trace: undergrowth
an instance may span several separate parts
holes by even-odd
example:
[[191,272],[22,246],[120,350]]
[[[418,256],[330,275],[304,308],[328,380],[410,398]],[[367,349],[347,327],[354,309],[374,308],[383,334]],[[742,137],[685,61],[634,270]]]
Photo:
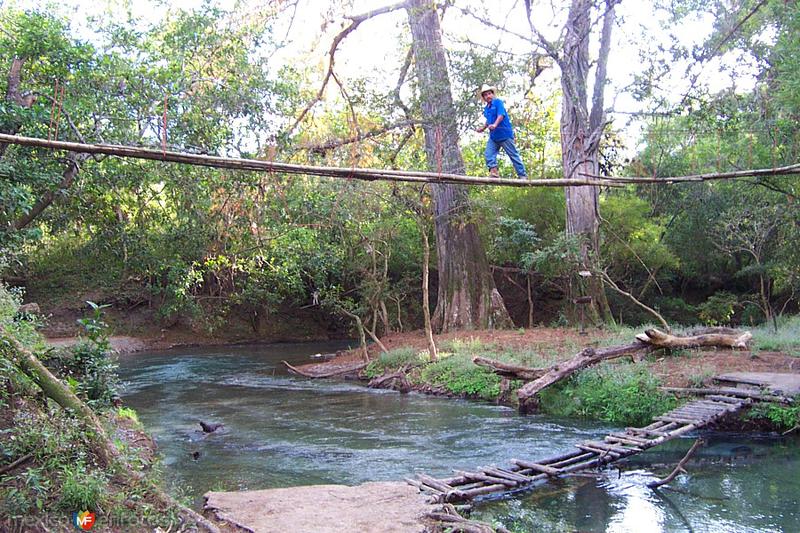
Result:
[[601,365],[581,372],[559,384],[540,392],[540,404],[543,411],[560,416],[572,416],[597,419],[620,425],[642,425],[650,422],[653,416],[659,415],[677,406],[677,401],[674,397],[659,390],[660,381],[646,369],[640,366],[618,363]]
[[800,357],[800,314],[795,316],[783,317],[777,320],[777,332],[773,324],[763,324],[751,329],[753,336],[753,348],[758,350],[771,351],[782,351]]
[[417,350],[411,347],[403,347],[381,354],[380,356],[369,363],[364,372],[367,377],[371,379],[387,372],[393,371],[405,366],[415,365],[427,360],[427,353],[420,354]]
[[464,354],[452,354],[424,367],[420,376],[423,382],[443,387],[454,394],[480,398],[487,400],[495,400],[500,394],[500,386],[501,378],[495,374],[473,363],[471,356]]
[[[121,473],[121,466],[104,464],[95,452],[97,445],[87,428],[54,402],[46,398],[32,380],[14,364],[9,344],[0,343],[0,468],[7,470],[0,475],[0,530],[26,531],[31,530],[60,531],[70,529],[68,517],[73,513],[87,510],[97,513],[97,531],[146,531],[158,526],[173,529],[180,523],[176,508],[165,508],[160,498],[153,495],[152,485],[160,483],[160,473],[152,461],[152,451],[139,449],[125,438],[126,433],[133,439],[141,433],[135,422],[127,424],[135,429],[124,429],[114,424],[117,418],[137,419],[135,412],[130,408],[110,409],[115,397],[116,374],[109,358],[105,332],[96,313],[86,321],[88,341],[76,348],[45,358],[55,372],[92,407],[115,440],[127,464],[144,475],[143,480],[135,480]],[[5,334],[16,338],[29,349],[40,353],[44,343],[36,331],[37,318],[17,313],[22,296],[0,285],[0,326]]]
[[762,402],[754,405],[747,414],[747,418],[751,420],[768,420],[773,427],[778,431],[789,431],[800,427],[800,406],[786,406],[773,403]]

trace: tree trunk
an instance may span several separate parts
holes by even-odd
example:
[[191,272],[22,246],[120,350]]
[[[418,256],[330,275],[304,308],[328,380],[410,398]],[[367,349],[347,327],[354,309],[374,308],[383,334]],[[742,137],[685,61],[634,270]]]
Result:
[[10,334],[2,330],[2,343],[9,347],[5,351],[13,363],[36,383],[46,396],[52,399],[65,409],[69,411],[77,418],[86,424],[94,433],[95,450],[106,465],[111,465],[120,458],[119,452],[111,443],[102,424],[93,411],[84,403],[66,386],[47,369],[35,356]]
[[421,219],[419,225],[423,241],[423,255],[422,286],[423,312],[425,332],[429,350],[429,357],[431,361],[438,361],[438,351],[434,339],[430,310],[429,293],[429,280],[430,250],[429,239],[427,233],[427,229]]
[[[26,59],[18,58],[14,58],[8,73],[7,82],[6,101],[24,108],[30,108],[33,102],[33,97],[29,96],[23,96],[20,91],[21,77],[21,71]],[[0,131],[7,134],[14,135],[19,132],[20,126],[18,123],[11,123],[4,129]],[[0,157],[1,159],[4,155],[8,145],[4,143],[0,143]]]
[[[509,327],[513,325],[500,295],[495,286],[486,255],[474,223],[470,221],[467,189],[462,186],[446,184],[433,184],[432,188],[439,283],[437,305],[433,319],[435,327],[442,332],[458,329]],[[465,174],[465,167],[458,144],[458,133],[438,15],[434,3],[427,0],[409,0],[407,11],[412,34],[414,55],[421,96],[426,155],[429,169],[445,173]]]
[[68,158],[67,167],[62,175],[62,179],[55,190],[46,191],[42,196],[32,207],[28,212],[24,214],[14,221],[13,226],[15,230],[20,230],[25,228],[56,200],[57,196],[67,191],[71,186],[80,169],[79,163],[89,157],[84,154],[76,154],[71,152]]
[[[592,0],[572,0],[565,29],[566,34],[562,56],[557,59],[561,70],[562,99],[561,136],[563,171],[565,177],[582,177],[597,176],[599,172],[598,155],[600,139],[604,128],[603,91],[606,81],[606,68],[614,19],[614,0],[608,0],[604,17],[599,56],[595,73],[595,82],[590,116],[588,105],[589,38],[591,30],[591,20]],[[567,234],[580,237],[582,241],[581,253],[584,270],[592,271],[599,249],[599,188],[594,186],[565,188]],[[588,281],[588,295],[592,297],[592,304],[589,308],[590,318],[595,319],[609,319],[608,305],[601,280],[591,276]]]

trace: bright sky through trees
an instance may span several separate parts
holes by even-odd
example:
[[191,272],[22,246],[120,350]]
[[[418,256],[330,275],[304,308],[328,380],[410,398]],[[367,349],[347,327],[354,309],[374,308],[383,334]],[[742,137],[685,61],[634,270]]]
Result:
[[[652,2],[622,3],[618,11],[619,18],[609,61],[609,84],[605,98],[616,128],[627,132],[630,141],[640,132],[635,116],[645,110],[645,105],[636,101],[629,90],[635,76],[642,68],[642,55],[654,54],[660,45],[668,49],[675,40],[686,46],[700,45],[711,31],[713,22],[708,16],[698,15],[689,18],[672,31],[664,30],[667,13],[655,9]],[[264,53],[274,54],[275,73],[283,63],[306,68],[311,83],[314,76],[321,78],[327,66],[327,52],[333,37],[342,27],[342,15],[362,13],[392,2],[388,0],[354,0],[351,7],[343,11],[335,3],[316,0],[300,0],[295,12],[291,6],[280,7],[283,2],[273,9],[284,10],[274,34],[281,40],[288,35],[283,49]],[[367,77],[372,84],[392,85],[402,60],[401,54],[409,40],[404,12],[400,11],[384,15],[364,23],[341,43],[337,59],[337,72],[344,83],[356,77]],[[174,9],[197,9],[208,3],[241,14],[244,19],[257,9],[263,9],[264,3],[247,0],[182,0],[176,1],[66,0],[55,5],[48,1],[11,1],[4,4],[23,8],[46,7],[69,18],[76,33],[86,40],[97,41],[92,18],[111,19],[132,16],[143,24],[154,23]],[[729,53],[694,68],[686,62],[673,64],[671,72],[659,82],[660,95],[673,102],[679,101],[689,88],[691,75],[700,72],[697,83],[706,84],[713,93],[731,85],[745,91],[753,87],[755,68],[744,56]],[[443,25],[447,47],[490,46],[515,54],[524,55],[531,53],[531,44],[513,35],[486,26],[455,8],[447,10]],[[490,6],[475,0],[462,0],[456,4],[514,33],[524,36],[531,35],[522,0],[494,3]],[[557,38],[568,2],[553,2],[552,6],[541,3],[534,13],[534,24],[548,38]],[[536,85],[541,95],[550,93],[558,87],[556,66],[539,78]],[[502,96],[512,108],[523,95],[508,93]],[[328,90],[328,98],[336,102],[337,92]],[[503,80],[486,80],[495,83]]]

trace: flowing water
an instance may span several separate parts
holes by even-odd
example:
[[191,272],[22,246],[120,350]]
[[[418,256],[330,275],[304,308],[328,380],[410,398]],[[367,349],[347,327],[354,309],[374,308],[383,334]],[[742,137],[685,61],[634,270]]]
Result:
[[[179,490],[198,498],[208,490],[256,489],[326,483],[355,484],[367,481],[398,480],[417,472],[447,477],[452,470],[506,462],[513,457],[536,459],[569,450],[576,441],[600,438],[614,427],[542,416],[519,417],[513,409],[481,403],[370,390],[358,383],[306,379],[288,375],[279,362],[308,363],[310,354],[334,351],[344,346],[333,342],[183,349],[121,356],[120,362],[124,402],[137,410],[144,426],[156,438],[168,478]],[[689,447],[690,439],[668,444],[627,463],[622,472],[606,470],[600,478],[578,477],[560,481],[514,497],[480,503],[472,516],[484,520],[495,520],[517,531],[586,531],[631,532],[704,531],[800,532],[800,440],[716,434],[689,465],[691,476],[682,476],[668,488],[653,492],[644,483],[669,472]],[[200,430],[199,420],[225,425],[208,436]]]

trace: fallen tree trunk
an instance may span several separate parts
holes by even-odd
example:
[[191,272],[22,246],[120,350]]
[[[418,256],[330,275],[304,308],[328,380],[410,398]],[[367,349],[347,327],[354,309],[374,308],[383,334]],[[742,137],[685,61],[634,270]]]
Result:
[[596,364],[602,361],[609,360],[636,353],[652,351],[654,348],[646,343],[637,340],[631,344],[596,350],[592,348],[586,348],[570,360],[552,366],[539,378],[525,385],[518,391],[519,407],[521,412],[530,412],[535,410],[538,405],[536,396],[540,391],[580,370]]
[[732,330],[714,328],[706,331],[702,331],[690,336],[677,336],[654,329],[648,329],[643,333],[635,336],[638,340],[660,348],[678,348],[715,347],[737,349],[746,349],[749,342],[752,338],[752,334],[747,331],[743,332]]
[[473,363],[486,368],[499,375],[504,377],[529,381],[538,379],[549,370],[545,368],[533,368],[521,366],[479,356],[473,357]]
[[523,386],[518,392],[519,408],[521,412],[532,412],[538,405],[537,396],[540,391],[578,371],[603,361],[629,355],[640,356],[655,350],[665,348],[689,348],[702,347],[745,348],[752,337],[752,333],[718,328],[702,331],[690,336],[678,336],[666,333],[656,329],[648,329],[644,333],[636,335],[636,341],[627,345],[600,349],[586,348],[570,360],[555,365],[547,369],[527,369],[532,375],[543,370],[541,376]]
[[8,347],[5,351],[10,361],[35,382],[48,398],[53,400],[66,410],[70,412],[93,431],[94,451],[109,467],[118,467],[129,480],[146,485],[156,497],[166,504],[175,508],[183,515],[210,533],[222,533],[218,527],[200,514],[180,503],[144,477],[131,466],[109,438],[100,420],[91,409],[43,365],[36,356],[11,335],[1,330],[0,341]]
[[[327,378],[357,372],[366,367],[368,363],[362,362],[352,364],[344,366],[337,366],[333,369],[319,371],[309,370],[302,370],[298,367],[296,367],[284,360],[282,362],[290,372],[304,377],[313,378]],[[329,368],[334,365],[327,363],[323,365],[320,365]]]
[[94,433],[95,450],[106,465],[111,465],[120,458],[120,454],[116,447],[110,441],[103,426],[93,411],[83,402],[65,385],[57,378],[28,350],[14,337],[3,332],[2,342],[9,346],[7,353],[10,359],[14,364],[34,381],[45,394],[88,426]]
[[410,392],[412,388],[405,371],[402,369],[395,372],[390,372],[374,378],[368,383],[368,388],[396,390],[401,393],[406,393]]

